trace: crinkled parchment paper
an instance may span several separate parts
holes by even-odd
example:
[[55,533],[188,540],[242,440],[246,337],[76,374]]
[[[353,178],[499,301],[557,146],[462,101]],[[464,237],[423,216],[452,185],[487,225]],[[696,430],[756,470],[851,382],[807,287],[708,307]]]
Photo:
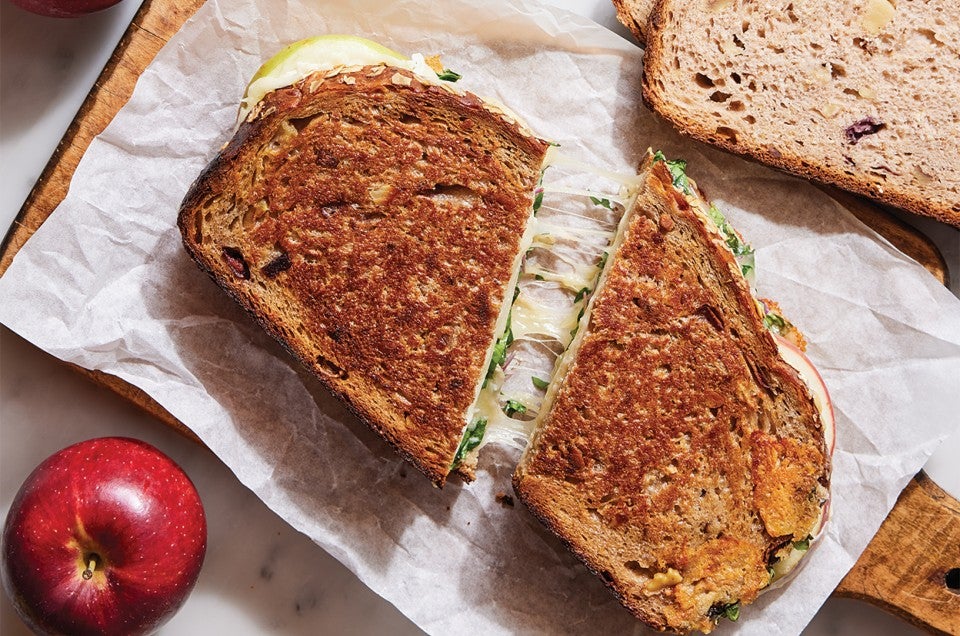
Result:
[[640,49],[588,21],[523,0],[465,3],[376,2],[333,3],[265,0],[209,0],[145,71],[130,102],[92,145],[77,170],[68,197],[23,249],[0,283],[0,322],[61,359],[111,373],[143,389],[188,426],[276,512],[323,547],[428,632],[628,633],[642,629],[596,580],[522,508],[497,504],[495,494],[509,491],[514,453],[494,450],[484,455],[476,483],[435,489],[333,400],[197,269],[182,248],[175,221],[179,203],[191,181],[227,139],[245,83],[263,60],[291,41],[320,33],[364,34],[402,52],[442,53],[445,65],[465,75],[461,87],[507,103],[538,131],[581,160],[628,171],[649,145],[689,160],[691,173],[757,248],[760,293],[777,299],[810,340],[810,351],[833,395],[839,434],[833,481],[834,515],[828,531],[792,584],[768,594],[741,614],[742,633],[798,633],[862,551],[909,479],[956,423],[960,407],[960,303],[945,288],[819,191],[797,180],[685,142],[639,106]]

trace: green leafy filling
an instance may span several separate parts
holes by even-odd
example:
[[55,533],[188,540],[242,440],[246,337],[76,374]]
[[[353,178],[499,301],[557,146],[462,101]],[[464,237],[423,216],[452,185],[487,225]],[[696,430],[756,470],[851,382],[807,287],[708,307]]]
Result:
[[805,539],[798,541],[792,543],[793,549],[800,551],[805,551],[809,550],[810,544],[812,538],[809,534]]
[[452,465],[452,470],[461,464],[466,455],[480,444],[484,435],[488,420],[484,417],[478,417],[466,430],[455,455]]
[[533,206],[533,211],[534,215],[536,215],[543,203],[544,192],[542,189],[538,189],[534,199]]
[[[715,205],[711,203],[708,210],[708,214],[718,227],[723,235],[727,246],[737,258],[744,276],[749,275],[755,268],[754,249],[748,244],[742,240],[728,223],[723,215]],[[661,151],[657,151],[654,155],[654,161],[664,161],[671,175],[673,186],[685,194],[691,196],[695,195],[685,171],[687,164],[685,160],[667,160]]]
[[522,414],[527,411],[527,407],[522,403],[516,400],[511,400],[507,401],[503,408],[504,413],[508,416],[512,416],[515,414]]
[[579,290],[575,296],[574,301],[575,303],[579,303],[591,290],[587,287],[584,287]]
[[609,199],[590,196],[591,202],[595,204],[603,207],[607,209],[612,210],[612,205]]
[[739,601],[728,605],[723,606],[721,609],[721,613],[720,615],[725,617],[732,621],[737,621],[740,614],[740,610],[741,606]]
[[690,185],[689,180],[685,172],[687,164],[686,160],[667,160],[661,150],[654,153],[654,162],[661,161],[665,163],[671,175],[673,186],[688,195],[693,195],[694,193]]
[[723,617],[725,617],[732,621],[737,621],[740,614],[740,600],[729,604],[723,604],[719,603],[711,606],[707,613],[708,617],[712,618],[716,621]]
[[531,379],[532,384],[538,389],[542,390],[546,390],[549,385],[549,381],[544,380],[538,377],[532,376]]
[[490,363],[484,380],[483,387],[486,387],[490,380],[494,376],[496,369],[504,363],[506,359],[506,351],[509,346],[514,340],[511,324],[512,316],[512,305],[516,300],[520,292],[519,287],[515,287],[511,303],[511,311],[508,315],[504,332],[496,341]]
[[748,244],[742,240],[728,223],[723,215],[715,205],[711,203],[709,207],[708,212],[711,218],[716,224],[725,238],[725,242],[728,247],[735,256],[740,264],[743,275],[746,276],[755,268],[754,249]]
[[504,363],[506,358],[506,351],[508,347],[513,341],[513,337],[511,325],[511,317],[508,315],[506,328],[503,334],[496,341],[491,359],[483,385],[485,387],[489,381],[494,376],[496,369]]
[[766,328],[771,331],[778,334],[782,334],[787,331],[790,325],[783,317],[775,313],[769,312],[763,316],[763,323]]
[[463,76],[449,69],[444,68],[443,72],[437,74],[438,79],[443,81],[456,82]]
[[584,303],[581,307],[577,316],[576,322],[576,326],[572,329],[570,333],[572,338],[576,336],[580,327],[580,321],[584,314],[586,310],[586,306]]

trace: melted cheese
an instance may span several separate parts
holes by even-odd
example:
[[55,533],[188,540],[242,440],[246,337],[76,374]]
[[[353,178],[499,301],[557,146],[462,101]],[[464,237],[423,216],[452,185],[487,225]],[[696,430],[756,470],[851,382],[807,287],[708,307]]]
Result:
[[[543,208],[552,210],[548,218],[538,218],[530,249],[525,254],[518,293],[510,309],[510,323],[514,343],[507,349],[507,363],[482,390],[471,412],[470,421],[480,416],[487,419],[486,432],[480,445],[471,452],[471,456],[488,443],[500,443],[522,450],[526,448],[542,416],[547,410],[545,404],[556,389],[554,380],[571,354],[570,347],[576,336],[582,337],[590,300],[602,274],[601,264],[619,241],[625,227],[623,209],[632,207],[638,192],[639,181],[636,177],[590,168],[594,172],[622,184],[615,194],[543,185]],[[579,214],[585,200],[594,200],[591,205],[609,205],[616,202],[621,213],[614,227],[606,227],[595,219]],[[525,353],[528,357],[521,366],[510,363],[518,347],[537,342],[539,347],[526,347]],[[567,160],[555,151],[548,154],[548,164],[561,163],[587,169],[584,164]],[[511,417],[505,414],[505,407],[512,401],[523,405],[526,410]],[[532,378],[548,383],[546,389],[538,388]]]
[[520,294],[513,306],[511,324],[515,340],[532,335],[546,336],[566,346],[572,337],[571,333],[577,326],[577,313],[567,308],[553,307],[537,302],[527,294]]

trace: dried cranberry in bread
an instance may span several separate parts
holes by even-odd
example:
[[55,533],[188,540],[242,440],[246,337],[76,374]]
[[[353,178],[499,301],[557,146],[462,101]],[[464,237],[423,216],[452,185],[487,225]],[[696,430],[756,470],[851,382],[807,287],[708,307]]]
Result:
[[745,0],[659,0],[647,25],[643,85],[644,100],[681,131],[700,140],[813,180],[832,184],[960,227],[960,53],[960,4],[943,0],[896,2],[890,0],[749,2]]

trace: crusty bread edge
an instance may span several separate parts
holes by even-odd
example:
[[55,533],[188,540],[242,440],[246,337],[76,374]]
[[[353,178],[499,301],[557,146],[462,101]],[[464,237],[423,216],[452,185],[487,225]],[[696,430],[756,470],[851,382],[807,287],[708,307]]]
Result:
[[632,33],[638,41],[641,46],[646,42],[646,31],[648,27],[646,21],[637,19],[630,10],[627,4],[627,0],[611,0],[615,10],[618,21]]
[[879,191],[875,184],[817,164],[795,152],[777,150],[773,152],[759,145],[741,142],[731,143],[725,136],[719,136],[693,119],[687,117],[672,105],[667,97],[659,92],[652,83],[658,68],[667,66],[664,56],[662,36],[671,0],[657,0],[647,25],[642,76],[642,99],[647,106],[669,122],[682,134],[740,156],[815,182],[839,187],[882,203],[889,204],[919,215],[931,217],[945,223],[960,227],[960,213],[945,207],[934,206],[925,198],[885,188]]
[[[647,625],[661,631],[667,631],[668,627],[657,615],[646,612],[628,599],[602,566],[598,564],[593,553],[579,548],[569,539],[570,533],[564,530],[567,526],[551,506],[543,506],[537,503],[554,499],[550,484],[539,477],[526,475],[526,466],[542,429],[542,423],[533,433],[513,473],[512,484],[514,491],[533,516],[537,519],[594,575],[601,580],[622,606]],[[556,381],[552,382],[542,408],[546,414],[550,411],[557,395],[565,383],[565,379],[575,365],[577,351],[586,333],[594,300],[599,297],[613,262],[633,217],[637,213],[646,183],[631,207],[625,211],[618,225],[617,237],[610,249],[610,257],[590,298],[575,340],[563,354],[564,358],[558,364]],[[641,173],[652,166],[649,152],[640,168]]]

